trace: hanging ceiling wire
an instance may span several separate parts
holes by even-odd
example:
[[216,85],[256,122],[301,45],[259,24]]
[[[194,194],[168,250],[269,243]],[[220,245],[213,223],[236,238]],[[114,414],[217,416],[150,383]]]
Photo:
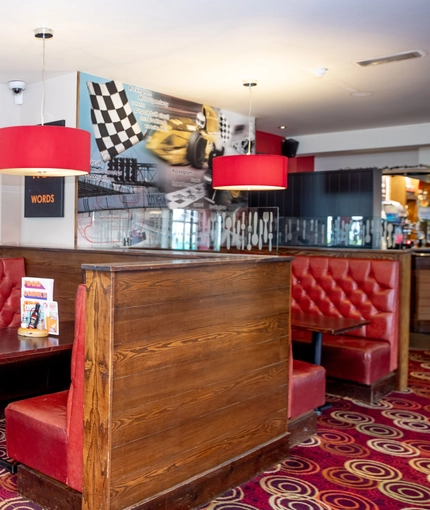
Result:
[[44,123],[45,98],[46,93],[45,74],[45,55],[46,57],[45,45],[46,39],[49,39],[53,37],[53,30],[48,28],[39,28],[35,30],[35,37],[43,40],[43,44],[42,55],[42,91],[41,114],[41,124],[43,127]]
[[248,121],[248,148],[247,155],[251,155],[251,120],[252,98],[252,88],[256,86],[257,82],[254,80],[247,80],[243,82],[244,86],[249,88],[249,100]]

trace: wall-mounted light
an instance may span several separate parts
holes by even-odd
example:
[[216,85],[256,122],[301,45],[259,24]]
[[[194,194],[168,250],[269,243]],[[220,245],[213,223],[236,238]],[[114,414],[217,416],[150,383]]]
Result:
[[45,79],[45,40],[53,37],[53,30],[45,28],[35,29],[35,37],[43,40],[42,81],[43,90],[41,112],[41,126],[14,126],[0,129],[0,173],[5,174],[36,176],[70,176],[83,175],[90,172],[90,133],[80,129],[57,126],[44,126]]

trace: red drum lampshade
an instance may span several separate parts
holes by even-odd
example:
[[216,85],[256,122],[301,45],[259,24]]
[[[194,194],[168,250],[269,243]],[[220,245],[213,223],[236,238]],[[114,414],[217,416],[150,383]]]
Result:
[[0,128],[0,174],[7,174],[51,177],[84,175],[90,173],[90,133],[84,130],[59,126],[19,126]]
[[212,163],[213,167],[212,183],[213,189],[230,190],[270,190],[285,189],[287,186],[287,176],[288,160],[285,156],[264,154],[248,154],[244,155],[237,155],[219,156],[213,159]]

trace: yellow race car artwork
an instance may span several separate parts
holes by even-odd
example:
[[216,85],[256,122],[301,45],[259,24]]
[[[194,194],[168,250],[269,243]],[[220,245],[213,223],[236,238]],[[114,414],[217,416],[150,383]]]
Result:
[[146,148],[171,165],[190,165],[194,168],[201,169],[206,165],[211,166],[211,161],[213,157],[224,154],[224,151],[219,126],[218,116],[214,109],[209,106],[202,106],[202,111],[198,112],[195,119],[185,117],[171,118],[167,123],[167,131],[156,131],[151,134],[146,143]]

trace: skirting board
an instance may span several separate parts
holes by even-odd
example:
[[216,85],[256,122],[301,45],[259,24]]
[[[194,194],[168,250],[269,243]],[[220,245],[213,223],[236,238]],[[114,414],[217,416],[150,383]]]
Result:
[[[248,481],[263,471],[272,467],[289,456],[289,432],[281,437],[229,462],[171,489],[133,506],[133,510],[188,510],[196,508],[210,501],[226,491]],[[75,491],[66,485],[24,465],[19,465],[18,472],[18,493],[42,506],[47,510],[80,510],[82,506],[82,494]]]
[[327,377],[326,380],[326,393],[343,397],[347,397],[367,403],[374,404],[396,389],[396,373],[392,371],[392,373],[376,381],[370,385],[366,385],[344,380]]

